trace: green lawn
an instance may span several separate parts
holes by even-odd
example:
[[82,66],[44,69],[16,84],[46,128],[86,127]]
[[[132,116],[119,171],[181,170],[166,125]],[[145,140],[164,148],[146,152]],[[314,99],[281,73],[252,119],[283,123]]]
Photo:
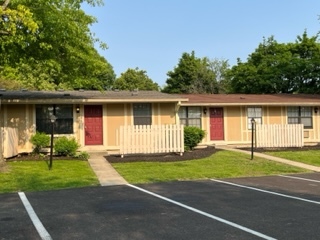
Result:
[[320,150],[307,150],[303,151],[285,151],[265,152],[265,154],[287,159],[291,160],[308,164],[316,166],[320,166]]
[[256,157],[252,160],[250,160],[250,155],[228,151],[218,151],[210,157],[198,160],[175,162],[146,162],[124,163],[112,163],[113,167],[129,182],[134,184],[141,183],[162,182],[166,181],[187,180],[197,179],[220,178],[240,177],[251,176],[256,176],[293,173],[308,172],[307,170],[266,160]]
[[47,162],[43,161],[28,161],[6,162],[7,167],[5,171],[0,173],[0,193],[24,191],[33,191],[50,190],[66,188],[71,188],[87,186],[93,186],[99,184],[98,180],[89,165],[88,161],[69,161],[57,160],[54,161],[52,170],[48,170]]
[[[113,163],[114,168],[129,182],[134,184],[170,181],[203,179],[214,178],[223,178],[270,175],[296,173],[311,172],[303,169],[255,157],[254,160],[250,160],[250,155],[228,151],[219,151],[207,158],[195,160],[172,162],[146,162],[124,163]],[[88,161],[69,161],[55,160],[53,163],[53,169],[48,171],[48,166],[46,161],[27,161],[7,162],[6,166],[0,174],[0,193],[4,193],[22,191],[33,191],[50,190],[90,186],[97,186],[99,183],[94,173],[90,167]],[[268,154],[306,163],[320,166],[320,151],[309,150],[311,151],[296,151],[268,152]]]

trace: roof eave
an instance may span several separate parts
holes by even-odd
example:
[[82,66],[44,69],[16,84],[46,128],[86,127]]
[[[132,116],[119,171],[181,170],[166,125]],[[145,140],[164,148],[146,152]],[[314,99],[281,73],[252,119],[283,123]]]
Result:
[[319,106],[320,104],[320,102],[291,102],[273,103],[230,103],[195,103],[181,102],[180,106],[210,106],[214,107],[233,106]]
[[53,104],[51,103],[58,104],[66,104],[71,103],[75,104],[94,103],[129,103],[141,102],[160,103],[175,103],[183,101],[185,101],[188,99],[182,99],[178,98],[176,99],[2,99],[1,102],[3,104]]

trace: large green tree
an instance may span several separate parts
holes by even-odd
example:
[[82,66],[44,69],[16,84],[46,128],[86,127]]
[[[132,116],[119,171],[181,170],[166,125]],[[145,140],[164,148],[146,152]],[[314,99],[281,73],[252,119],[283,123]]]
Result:
[[143,90],[154,90],[158,92],[159,88],[158,84],[152,81],[144,70],[139,70],[139,68],[132,69],[128,68],[126,72],[122,73],[121,73],[120,77],[115,80],[113,87],[114,89],[125,90],[132,90],[136,89]]
[[217,93],[223,88],[220,85],[224,78],[225,72],[228,67],[227,61],[215,59],[211,61],[207,57],[201,58],[196,57],[194,51],[192,51],[191,54],[187,53],[183,53],[176,67],[171,71],[167,72],[168,78],[166,84],[162,91],[168,93]]
[[230,66],[228,62],[228,60],[216,58],[212,60],[208,60],[208,70],[214,74],[214,80],[208,81],[208,84],[206,89],[206,93],[224,93],[227,91],[226,86],[227,83],[226,78],[226,72],[229,70]]
[[[86,2],[93,5],[103,4],[101,0],[70,0],[66,1],[62,0],[7,0],[4,2],[6,14],[2,11],[1,15],[3,20],[0,26],[3,33],[1,35],[0,70],[0,76],[2,80],[13,80],[26,88],[43,90],[44,89],[56,89],[60,88],[67,89],[81,88],[88,89],[103,89],[112,86],[115,76],[112,66],[95,50],[94,46],[99,40],[94,38],[89,28],[91,24],[97,22],[95,18],[86,14],[81,8],[81,3]],[[6,17],[12,12],[18,12],[16,18]],[[106,48],[105,44],[101,43],[102,48]],[[24,20],[26,15],[28,20]]]
[[248,57],[247,62],[238,61],[237,65],[233,66],[228,73],[228,91],[234,93],[255,93],[259,94],[264,93],[320,93],[320,45],[317,40],[317,36],[308,37],[305,31],[302,36],[298,36],[294,43],[279,43],[272,37],[263,40],[263,43],[259,44],[258,48]]
[[14,42],[17,44],[24,44],[24,42],[29,41],[33,38],[35,33],[38,29],[38,25],[33,18],[33,15],[28,7],[20,4],[17,4],[14,9],[9,7],[11,0],[0,0],[0,41],[1,39],[0,46],[3,48],[6,44]]

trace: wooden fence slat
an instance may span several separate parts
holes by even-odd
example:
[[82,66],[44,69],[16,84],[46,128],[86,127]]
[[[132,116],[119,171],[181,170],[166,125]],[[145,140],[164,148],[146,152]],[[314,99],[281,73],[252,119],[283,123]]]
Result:
[[303,124],[269,124],[271,125],[265,124],[256,124],[256,143],[257,147],[301,147],[304,145],[303,130]]
[[184,130],[183,125],[137,125],[133,126],[121,126],[119,131],[120,153],[122,158],[124,154],[138,153],[153,153],[174,152],[178,152],[182,155],[184,151]]

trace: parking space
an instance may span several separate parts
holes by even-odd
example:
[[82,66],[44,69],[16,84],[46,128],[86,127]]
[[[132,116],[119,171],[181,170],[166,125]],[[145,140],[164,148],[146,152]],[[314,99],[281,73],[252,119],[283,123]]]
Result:
[[[27,198],[46,230],[50,235],[52,239],[304,239],[317,239],[320,234],[318,226],[320,205],[320,174],[302,174],[304,175],[280,176],[198,181],[189,181],[149,184],[134,186],[129,185],[106,187],[97,187],[30,193],[26,193]],[[0,211],[1,220],[0,227],[1,239],[40,239],[17,193],[0,195],[1,206]]]
[[30,220],[30,218],[19,197],[18,194],[0,194],[0,239],[17,239],[15,240],[22,239],[41,239],[35,228]]
[[320,202],[320,173],[309,173],[307,174],[281,175],[277,176],[259,177],[241,178],[225,180],[227,181],[248,186],[266,189],[267,190],[278,191],[284,193],[293,194],[299,196],[313,199]]
[[[186,182],[172,183],[167,186],[164,184],[148,185],[143,187],[151,191],[183,203],[211,214],[264,234],[275,239],[316,239],[320,232],[317,226],[320,219],[319,213],[320,207],[320,202],[313,201],[320,197],[312,193],[304,196],[309,198],[302,198],[303,196],[287,195],[289,191],[284,194],[280,192],[272,192],[262,187],[258,189],[243,188],[242,186],[232,185],[228,184],[229,180],[226,182],[206,181],[202,182]],[[231,181],[235,182],[238,180],[234,179]],[[268,182],[271,179],[267,178]]]

